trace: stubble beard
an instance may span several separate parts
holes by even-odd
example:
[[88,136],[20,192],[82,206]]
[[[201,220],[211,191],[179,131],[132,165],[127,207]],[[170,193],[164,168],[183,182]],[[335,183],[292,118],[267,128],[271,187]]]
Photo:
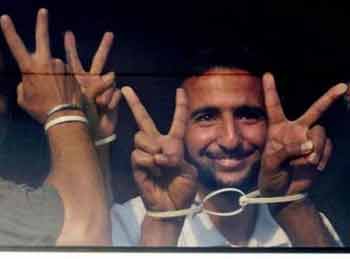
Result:
[[213,169],[209,168],[201,168],[198,166],[196,166],[199,172],[198,176],[199,178],[199,182],[207,189],[212,191],[224,188],[236,188],[241,190],[246,193],[251,191],[257,188],[258,182],[258,175],[260,167],[260,161],[256,161],[248,168],[244,178],[237,182],[224,181]]

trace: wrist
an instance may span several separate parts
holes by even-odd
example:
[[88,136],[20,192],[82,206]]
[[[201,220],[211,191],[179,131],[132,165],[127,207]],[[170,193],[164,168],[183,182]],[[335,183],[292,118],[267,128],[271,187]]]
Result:
[[150,224],[162,226],[169,225],[167,226],[182,227],[185,219],[185,216],[181,217],[162,218],[158,218],[146,215],[144,219],[144,222],[148,222]]
[[142,245],[151,246],[176,246],[179,237],[183,226],[185,217],[169,218],[164,219],[154,218],[147,216],[145,216],[142,226],[142,234],[141,241]]
[[79,110],[61,110],[63,111],[56,112],[49,117],[47,121],[47,122],[52,120],[53,119],[64,116],[81,116],[86,117],[83,111]]
[[74,127],[87,128],[88,126],[88,122],[83,112],[78,110],[63,110],[65,111],[60,111],[52,115],[46,122],[44,126],[45,130],[48,134],[54,129],[57,128],[57,129],[70,127]]
[[285,221],[287,221],[291,218],[298,217],[303,214],[308,213],[313,213],[315,209],[314,205],[310,199],[308,198],[304,198],[304,199],[287,203],[283,204],[273,205],[269,205],[270,212],[277,222],[282,223]]

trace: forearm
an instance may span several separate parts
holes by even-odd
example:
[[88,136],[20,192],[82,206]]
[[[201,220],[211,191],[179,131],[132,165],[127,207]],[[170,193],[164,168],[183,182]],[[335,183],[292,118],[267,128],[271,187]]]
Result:
[[144,220],[142,225],[141,234],[140,246],[166,246],[170,247],[173,246],[177,246],[178,241],[183,225],[184,220],[175,218],[176,219],[156,219],[151,217],[145,216]]
[[111,185],[111,158],[110,160],[111,152],[111,146],[110,144],[106,144],[96,148],[101,168],[103,172],[103,177],[105,186],[106,194],[106,201],[109,208],[113,207],[112,206],[113,200],[113,195]]
[[315,207],[309,199],[306,199],[301,201],[293,202],[279,209],[274,216],[279,225],[283,228],[292,243],[293,247],[329,247],[338,246],[338,245],[327,228],[323,222],[321,217],[319,213]]
[[[109,210],[106,204],[106,191],[104,187],[104,179],[99,164],[97,155],[86,125],[78,122],[72,123],[65,123],[54,126],[48,130],[48,136],[51,153],[51,173],[48,179],[48,183],[56,187],[62,198],[65,210],[65,220],[63,229],[57,244],[70,245],[109,245],[111,240],[110,233]],[[81,115],[81,112],[62,112],[56,116],[65,115]]]
[[[106,201],[110,209],[113,201],[113,196],[111,186],[111,168],[110,164],[111,148],[111,143],[106,143],[106,144],[96,147],[96,149],[100,166],[103,173],[103,180],[105,185],[106,193]],[[103,134],[98,130],[99,120],[98,113],[96,109],[95,103],[87,99],[85,100],[87,107],[86,105],[86,110],[88,117],[90,128],[90,133],[95,141],[108,137]]]

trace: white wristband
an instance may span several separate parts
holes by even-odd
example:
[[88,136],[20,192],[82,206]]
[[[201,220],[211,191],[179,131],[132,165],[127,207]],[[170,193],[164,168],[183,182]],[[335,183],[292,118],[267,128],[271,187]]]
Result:
[[83,123],[88,124],[88,120],[84,117],[82,116],[72,115],[70,116],[62,116],[55,119],[51,120],[46,123],[44,127],[46,132],[48,131],[48,129],[56,125],[69,122],[79,122]]
[[95,145],[97,146],[101,146],[114,141],[116,140],[116,134],[113,134],[105,138],[97,140],[96,142],[95,140]]
[[81,106],[77,104],[67,103],[63,103],[65,104],[61,104],[54,107],[49,111],[47,113],[47,118],[48,118],[53,114],[60,111],[69,109],[72,110],[82,110]]

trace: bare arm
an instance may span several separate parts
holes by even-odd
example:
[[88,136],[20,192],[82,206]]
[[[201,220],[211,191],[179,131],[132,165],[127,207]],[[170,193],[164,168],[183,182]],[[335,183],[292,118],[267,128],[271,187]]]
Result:
[[[70,123],[58,125],[49,129],[48,133],[51,155],[51,173],[48,178],[48,183],[54,186],[58,191],[63,201],[65,210],[65,219],[62,231],[57,241],[57,245],[106,245],[110,244],[111,229],[109,221],[109,210],[105,203],[106,195],[103,176],[98,161],[97,155],[86,125],[79,123]],[[71,111],[64,114],[71,115],[78,113]],[[56,114],[59,116],[63,114]]]
[[[135,149],[132,153],[131,160],[134,177],[136,183],[140,191],[141,196],[147,210],[157,212],[189,208],[193,202],[197,189],[197,170],[184,159],[183,141],[187,120],[186,116],[187,106],[187,101],[185,93],[182,88],[177,90],[176,99],[176,106],[173,121],[169,133],[165,135],[160,134],[152,119],[133,90],[129,87],[122,88],[122,93],[128,104],[132,112],[139,127],[140,131],[135,135],[134,142]],[[184,221],[184,217],[180,218],[162,219],[146,216],[142,224],[140,245],[145,246],[176,246]]]
[[[106,195],[103,180],[96,153],[88,132],[87,126],[83,123],[75,121],[56,125],[48,129],[48,135],[52,160],[51,173],[47,181],[57,189],[62,199],[64,207],[64,224],[60,235],[57,241],[57,245],[109,245],[111,241],[109,217],[109,213],[106,203]],[[36,49],[35,53],[29,53],[17,33],[9,16],[1,16],[1,26],[8,44],[22,72],[22,80],[17,89],[17,98],[18,104],[40,123],[44,124],[56,118],[69,115],[84,116],[81,111],[68,110],[55,113],[48,118],[47,113],[53,108],[65,103],[74,104],[81,104],[81,92],[79,88],[73,81],[71,77],[65,75],[65,66],[61,60],[52,58],[49,43],[47,10],[43,9],[38,11],[36,31]]]
[[[329,139],[327,139],[324,129],[319,125],[313,126],[323,112],[327,110],[329,106],[345,93],[347,88],[343,83],[333,87],[312,105],[301,117],[294,121],[290,121],[285,117],[276,89],[274,80],[271,74],[266,74],[263,78],[263,83],[265,98],[265,102],[269,124],[267,142],[262,156],[261,171],[259,175],[259,188],[263,196],[281,196],[307,192],[314,182],[321,170],[323,170],[331,154],[331,144]],[[280,225],[286,232],[291,241],[294,246],[311,246],[316,247],[333,246],[337,244],[329,231],[328,231],[315,207],[309,199],[293,202],[286,205],[270,205],[270,211]]]
[[163,219],[158,219],[147,216],[146,215],[142,223],[141,232],[141,236],[140,245],[143,246],[173,246],[171,247],[177,246],[179,237],[181,233],[184,221],[184,216],[183,218]]
[[339,245],[326,227],[319,213],[313,204],[309,199],[306,199],[302,201],[297,201],[289,204],[280,210],[278,214],[274,216],[278,223],[284,230],[288,236],[294,247],[304,247],[308,246],[313,247],[328,247],[339,246]]
[[104,180],[105,187],[107,195],[106,199],[107,201],[108,207],[111,208],[113,203],[113,195],[111,183],[112,179],[111,178],[111,144],[107,144],[96,148],[99,160],[100,165],[103,172]]
[[[115,133],[115,129],[117,125],[118,117],[117,109],[121,96],[119,89],[115,88],[115,77],[113,71],[102,76],[101,74],[106,62],[109,52],[113,42],[113,33],[109,32],[105,33],[97,50],[94,56],[90,70],[86,72],[83,68],[79,58],[74,34],[71,32],[65,32],[65,46],[67,61],[74,75],[75,80],[78,82],[86,103],[88,112],[88,118],[90,123],[91,131],[94,140],[99,140],[109,137]],[[95,147],[98,154],[100,165],[104,175],[105,186],[107,190],[107,202],[110,208],[112,206],[113,198],[111,183],[111,167],[110,163],[111,149],[111,142]]]

